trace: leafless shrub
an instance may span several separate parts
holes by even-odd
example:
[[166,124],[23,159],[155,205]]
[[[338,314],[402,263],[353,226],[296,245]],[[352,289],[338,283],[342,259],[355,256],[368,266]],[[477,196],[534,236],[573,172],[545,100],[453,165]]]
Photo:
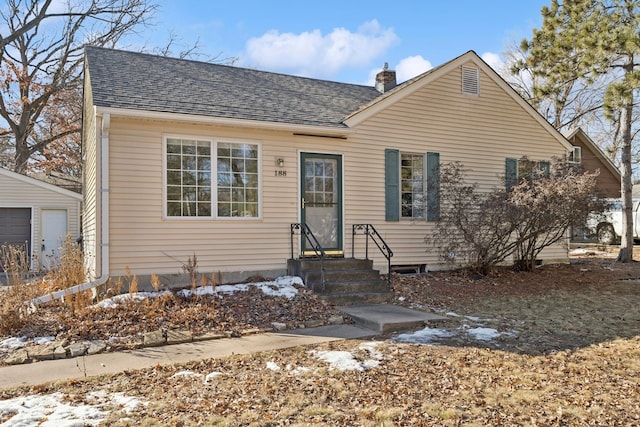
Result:
[[571,166],[561,159],[555,159],[549,174],[544,174],[539,170],[528,179],[524,179],[511,189],[507,201],[510,215],[509,220],[514,226],[515,256],[514,266],[518,269],[529,271],[535,267],[538,256],[546,248],[559,242],[567,242],[567,232],[571,226],[576,227],[585,224],[589,215],[601,213],[605,207],[604,199],[597,197],[597,186],[596,179],[598,172],[582,172]]
[[479,191],[477,183],[469,184],[462,164],[457,162],[441,165],[441,218],[434,232],[425,239],[428,244],[436,247],[446,261],[466,266],[476,273],[485,274],[494,266],[514,257],[514,266],[519,269],[530,270],[535,267],[536,259],[542,250],[565,239],[569,227],[584,224],[589,213],[602,211],[604,204],[596,195],[596,173],[586,173],[567,166],[563,160],[555,160],[549,174],[542,169],[531,168],[521,181],[509,189],[495,188],[490,191]]
[[187,262],[182,265],[183,272],[189,276],[191,288],[194,289],[197,287],[198,267],[198,262],[196,254],[194,252],[193,257],[189,256]]
[[486,274],[492,266],[502,262],[513,253],[514,247],[510,237],[515,228],[507,219],[506,193],[504,191],[480,192],[476,183],[468,184],[466,173],[461,163],[456,162],[441,165],[440,171],[441,207],[441,216],[434,232],[425,239],[427,243],[436,247],[447,262],[466,266],[477,273]]

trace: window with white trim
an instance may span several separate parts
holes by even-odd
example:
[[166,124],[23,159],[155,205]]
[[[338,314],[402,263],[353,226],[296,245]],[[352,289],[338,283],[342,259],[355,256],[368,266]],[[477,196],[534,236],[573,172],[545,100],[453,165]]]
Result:
[[424,155],[401,153],[401,216],[404,218],[424,218],[426,202],[425,197],[425,180]]
[[401,153],[398,149],[388,148],[384,152],[385,158],[385,220],[390,221],[398,221],[402,218],[422,218],[428,221],[440,221],[440,154],[436,152],[429,152],[422,154]]
[[569,155],[569,159],[568,160],[570,163],[579,164],[581,163],[582,155],[581,151],[581,147],[577,146],[572,146],[572,151]]
[[259,217],[259,171],[258,144],[179,138],[166,138],[166,216],[171,217],[215,217],[222,218],[245,217]]

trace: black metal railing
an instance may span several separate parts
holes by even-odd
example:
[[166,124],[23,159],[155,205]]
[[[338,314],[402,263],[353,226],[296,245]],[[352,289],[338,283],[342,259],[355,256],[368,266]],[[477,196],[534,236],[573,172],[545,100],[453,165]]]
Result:
[[[313,251],[315,255],[320,261],[321,283],[322,290],[324,291],[325,283],[325,276],[324,261],[326,254],[320,243],[306,223],[293,223],[291,226],[290,243],[291,255],[291,259],[295,259],[294,252],[294,236],[298,230],[302,240],[303,239],[305,240],[300,242],[301,248],[307,248],[311,251]],[[303,243],[306,242],[306,245]]]
[[386,259],[388,266],[388,285],[390,290],[392,284],[391,263],[391,257],[393,256],[393,252],[372,224],[353,224],[352,229],[352,258],[355,258],[355,237],[359,231],[363,231],[365,236],[365,258],[369,260],[369,241],[370,239],[375,243],[379,250]]

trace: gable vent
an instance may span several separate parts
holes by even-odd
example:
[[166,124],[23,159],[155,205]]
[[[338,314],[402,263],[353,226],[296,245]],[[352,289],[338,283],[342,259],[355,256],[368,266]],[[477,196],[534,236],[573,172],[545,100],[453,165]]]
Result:
[[463,94],[474,95],[479,95],[479,73],[478,69],[474,68],[470,68],[462,67],[462,90]]

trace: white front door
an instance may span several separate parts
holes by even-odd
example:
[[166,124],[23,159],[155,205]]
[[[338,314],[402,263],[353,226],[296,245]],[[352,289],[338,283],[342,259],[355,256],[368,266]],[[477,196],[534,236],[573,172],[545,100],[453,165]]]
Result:
[[49,269],[55,266],[59,263],[59,258],[60,248],[64,246],[67,230],[67,211],[62,209],[46,209],[42,211],[42,263],[45,268]]

